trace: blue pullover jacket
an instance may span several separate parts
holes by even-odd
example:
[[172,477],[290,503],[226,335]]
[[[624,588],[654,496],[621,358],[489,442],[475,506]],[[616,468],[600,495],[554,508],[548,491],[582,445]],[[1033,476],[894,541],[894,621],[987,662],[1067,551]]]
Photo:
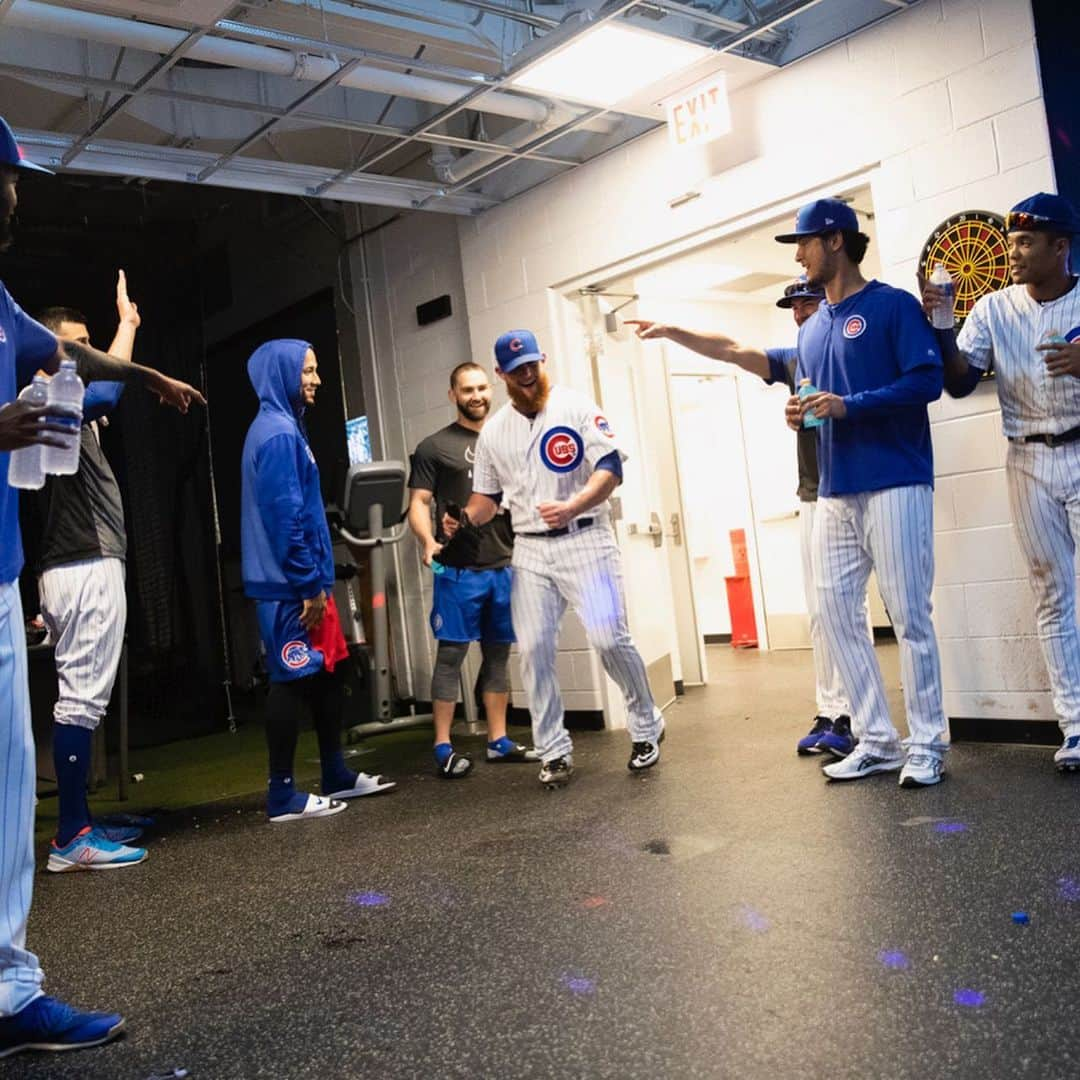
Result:
[[279,339],[262,344],[248,359],[248,375],[260,401],[260,409],[247,434],[242,455],[241,536],[243,581],[246,595],[257,600],[304,600],[333,587],[334,576],[332,544],[322,501],[318,468],[303,427],[300,383],[304,357],[310,346],[305,340]]

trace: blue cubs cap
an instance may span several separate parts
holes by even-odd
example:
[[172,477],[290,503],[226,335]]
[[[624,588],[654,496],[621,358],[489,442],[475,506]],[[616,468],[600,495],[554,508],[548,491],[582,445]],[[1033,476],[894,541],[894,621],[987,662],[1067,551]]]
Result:
[[793,232],[776,236],[775,240],[782,243],[794,243],[805,237],[838,231],[859,232],[859,225],[855,212],[845,203],[838,199],[819,199],[805,205],[799,209],[796,217],[795,228]]
[[8,123],[0,116],[0,164],[53,175],[52,171],[36,164],[25,158]]
[[497,340],[494,348],[496,363],[500,371],[505,374],[511,372],[523,364],[542,360],[544,356],[540,349],[534,334],[527,330],[512,330],[501,335]]
[[821,300],[825,298],[825,291],[823,287],[810,285],[807,280],[806,275],[801,275],[796,281],[785,287],[783,296],[775,302],[778,308],[790,309],[796,300],[805,298]]
[[1011,209],[1006,217],[1006,231],[1048,231],[1068,233],[1072,235],[1080,234],[1080,218],[1071,202],[1060,195],[1041,192],[1019,202]]

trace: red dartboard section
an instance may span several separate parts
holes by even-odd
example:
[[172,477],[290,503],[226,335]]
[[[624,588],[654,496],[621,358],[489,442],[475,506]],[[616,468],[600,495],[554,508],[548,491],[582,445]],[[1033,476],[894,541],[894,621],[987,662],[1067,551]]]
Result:
[[1005,236],[1005,221],[1000,215],[984,211],[966,211],[950,217],[935,229],[924,246],[919,264],[920,273],[928,279],[937,263],[942,263],[953,278],[956,290],[955,326],[960,327],[977,300],[987,293],[999,290],[1010,283]]

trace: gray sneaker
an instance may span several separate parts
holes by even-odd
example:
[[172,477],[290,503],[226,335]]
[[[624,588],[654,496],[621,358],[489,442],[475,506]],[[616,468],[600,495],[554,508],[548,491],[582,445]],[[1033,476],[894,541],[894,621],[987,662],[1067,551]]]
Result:
[[573,773],[572,759],[567,756],[556,758],[549,762],[544,763],[539,774],[539,779],[550,791],[567,785]]
[[828,779],[840,781],[856,780],[876,773],[897,771],[901,769],[905,762],[904,754],[898,752],[882,755],[876,754],[867,749],[858,748],[842,759],[824,767],[822,771]]
[[930,753],[912,753],[907,759],[900,773],[899,786],[906,788],[914,788],[931,786],[940,782],[944,773],[944,764],[942,758]]
[[1066,738],[1063,744],[1055,753],[1054,758],[1055,766],[1059,772],[1075,772],[1080,771],[1080,735],[1073,735]]

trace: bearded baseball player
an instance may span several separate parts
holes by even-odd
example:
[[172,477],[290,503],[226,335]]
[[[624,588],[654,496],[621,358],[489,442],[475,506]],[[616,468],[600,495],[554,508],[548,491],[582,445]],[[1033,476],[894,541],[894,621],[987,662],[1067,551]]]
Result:
[[[992,363],[1007,443],[1006,476],[1012,516],[1036,601],[1037,630],[1050,678],[1053,702],[1065,740],[1054,756],[1056,768],[1063,772],[1080,772],[1080,635],[1078,631],[1074,561],[1080,523],[1080,293],[1069,263],[1071,240],[1080,233],[1080,217],[1071,203],[1059,195],[1039,193],[1016,204],[1005,218],[1012,286],[979,298],[957,336],[954,330],[935,330],[945,357],[945,388],[955,398],[969,395]],[[922,294],[928,315],[943,299],[938,289],[926,283]]]
[[[775,238],[793,245],[810,284],[825,288],[826,301],[798,333],[799,375],[810,379],[817,391],[805,397],[791,396],[785,409],[789,425],[797,431],[808,413],[826,421],[819,429],[819,498],[813,538],[814,571],[825,633],[852,705],[853,732],[859,741],[853,753],[823,769],[830,780],[856,780],[875,773],[899,771],[902,787],[924,787],[940,782],[947,745],[938,649],[930,613],[934,571],[932,513],[933,464],[927,404],[941,395],[943,379],[941,352],[914,296],[863,276],[858,269],[870,238],[860,232],[855,212],[843,201],[822,198],[799,209],[794,232]],[[891,720],[881,672],[865,621],[866,588],[872,569],[899,639],[909,736],[903,745]]]
[[503,334],[495,343],[496,366],[511,400],[485,424],[477,443],[473,488],[462,522],[446,550],[465,543],[504,506],[509,510],[515,535],[511,608],[532,719],[534,743],[543,763],[538,779],[549,789],[567,784],[573,772],[572,741],[566,728],[555,664],[559,623],[568,604],[576,611],[605,668],[624,695],[632,743],[628,766],[633,772],[649,768],[658,762],[664,721],[652,698],[643,662],[631,638],[626,617],[619,554],[610,522],[609,497],[621,481],[624,454],[618,449],[612,429],[596,404],[584,395],[550,383],[543,355],[532,332],[517,329]]

